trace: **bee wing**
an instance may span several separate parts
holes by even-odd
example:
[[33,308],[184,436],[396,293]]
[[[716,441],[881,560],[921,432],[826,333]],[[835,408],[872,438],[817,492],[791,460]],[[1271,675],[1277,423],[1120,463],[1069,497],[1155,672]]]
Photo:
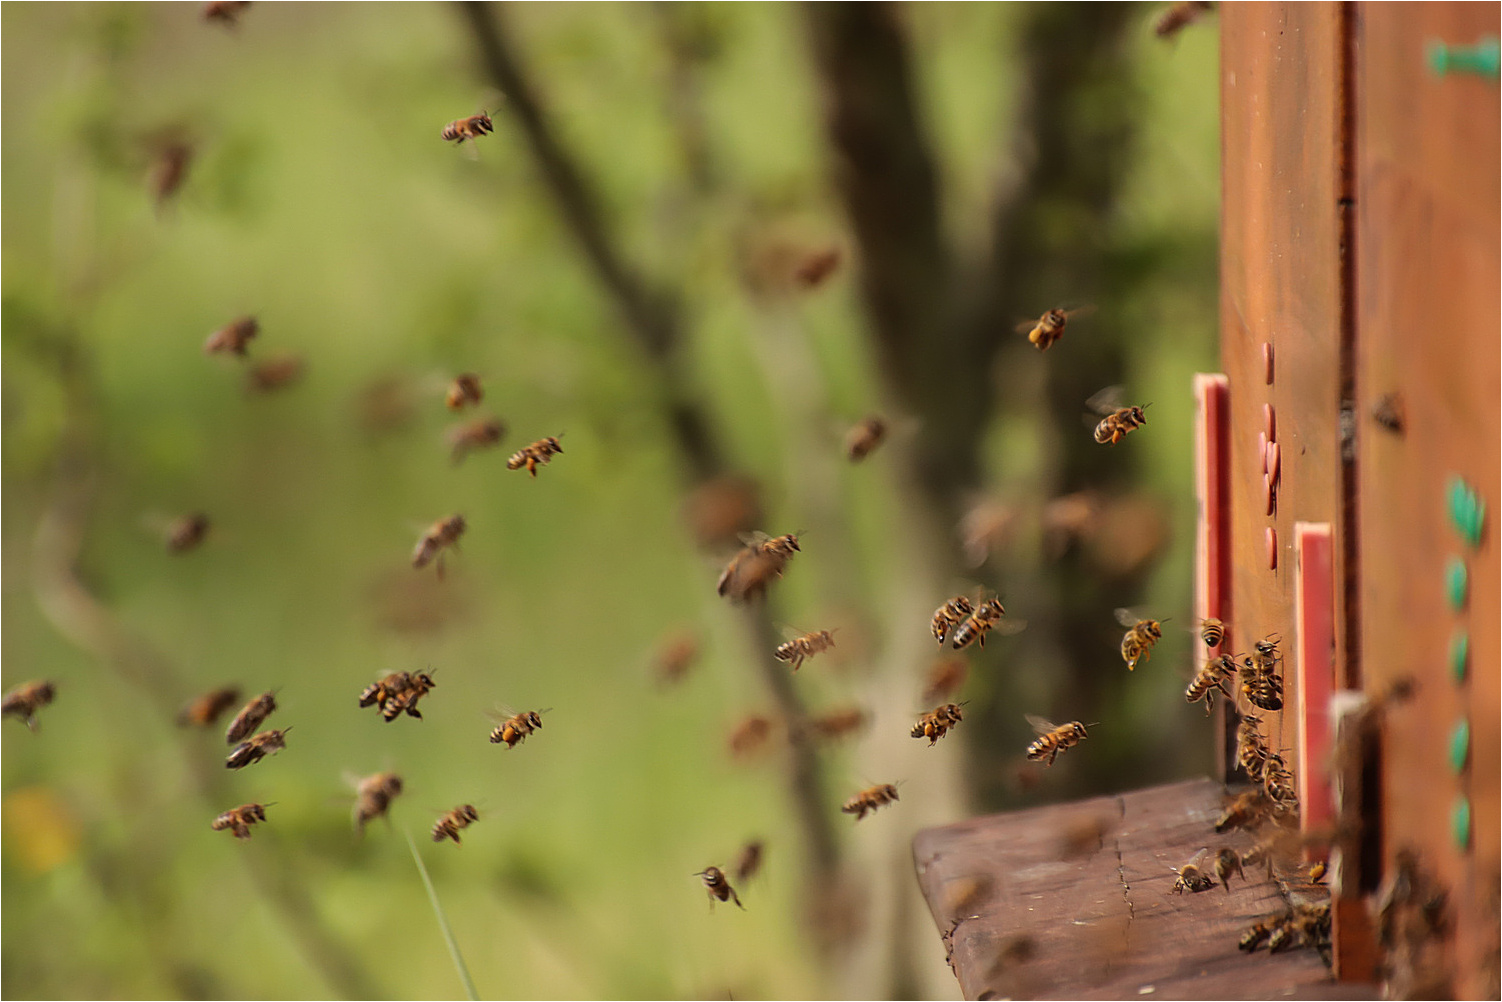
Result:
[[517,715],[517,711],[513,707],[503,704],[499,704],[482,710],[485,716],[497,723],[504,723],[512,719]]
[[738,534],[738,538],[744,546],[752,549],[758,549],[773,538],[764,532],[758,530],[747,533],[742,533]]
[[1005,618],[996,624],[991,631],[993,635],[1006,636],[1015,635],[1025,630],[1028,624],[1027,619],[1015,618]]
[[1064,310],[1067,319],[1072,319],[1088,317],[1097,311],[1097,307],[1093,304],[1088,304],[1077,307]]
[[1135,628],[1142,619],[1137,613],[1130,609],[1124,608],[1117,608],[1113,613],[1117,621],[1123,626],[1130,628]]
[[1100,390],[1086,401],[1086,407],[1097,414],[1107,416],[1123,406],[1124,396],[1124,387],[1117,385],[1113,385]]
[[1202,862],[1208,853],[1208,847],[1203,847],[1186,863],[1184,867],[1174,868],[1176,872],[1189,867],[1200,867]]
[[1014,325],[1014,329],[1017,333],[1026,334],[1030,334],[1033,329],[1040,325],[1040,319],[1025,319],[1019,321]]
[[1025,717],[1036,733],[1041,735],[1050,733],[1057,729],[1056,725],[1045,719],[1032,714],[1025,714]]

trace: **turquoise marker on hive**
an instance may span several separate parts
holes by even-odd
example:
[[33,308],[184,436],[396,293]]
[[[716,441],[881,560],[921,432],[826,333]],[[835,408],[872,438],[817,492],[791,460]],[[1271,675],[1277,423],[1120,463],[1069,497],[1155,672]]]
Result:
[[1467,73],[1497,81],[1502,64],[1502,55],[1499,51],[1499,43],[1497,37],[1487,36],[1473,45],[1451,45],[1435,40],[1430,41],[1427,48],[1427,54],[1430,71],[1437,76],[1444,76],[1450,73]]

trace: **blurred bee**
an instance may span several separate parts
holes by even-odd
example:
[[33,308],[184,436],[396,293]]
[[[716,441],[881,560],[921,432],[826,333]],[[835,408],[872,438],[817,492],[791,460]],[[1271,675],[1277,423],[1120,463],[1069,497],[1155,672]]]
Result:
[[792,671],[797,671],[805,659],[822,652],[834,646],[832,635],[835,631],[823,630],[802,635],[783,644],[775,650],[774,656],[777,660],[791,662]]
[[179,711],[176,721],[179,726],[212,727],[220,716],[239,701],[242,692],[239,688],[231,686],[211,691],[195,697]]
[[1076,815],[1058,830],[1059,858],[1066,860],[1076,859],[1090,855],[1104,847],[1104,840],[1115,828],[1118,818],[1106,813]]
[[1063,750],[1076,745],[1088,736],[1086,726],[1078,721],[1063,725],[1057,725],[1031,714],[1027,714],[1026,719],[1040,737],[1029,745],[1026,751],[1026,756],[1029,760],[1036,761],[1047,757],[1047,765],[1051,766],[1059,753]]
[[884,439],[887,431],[887,426],[881,418],[873,415],[864,419],[851,428],[846,438],[846,450],[848,458],[854,463],[862,460],[879,446]]
[[257,729],[277,707],[274,690],[264,693],[247,703],[232,721],[226,732],[226,744],[234,744],[243,740]]
[[1240,667],[1241,692],[1255,706],[1268,711],[1282,710],[1282,676],[1275,671],[1276,661],[1261,656],[1244,655]]
[[1215,881],[1200,865],[1209,850],[1202,848],[1191,860],[1180,867],[1172,868],[1177,875],[1172,889],[1175,894],[1202,892],[1215,886]]
[[1225,623],[1216,617],[1200,620],[1200,634],[1201,638],[1208,648],[1215,648],[1221,646],[1225,638]]
[[399,671],[385,676],[366,688],[360,695],[359,706],[363,708],[376,704],[385,721],[390,722],[403,713],[418,719],[423,719],[417,708],[417,702],[432,689],[437,687],[430,673]]
[[1214,694],[1218,690],[1227,698],[1231,698],[1234,692],[1230,687],[1236,673],[1235,661],[1228,654],[1221,657],[1208,661],[1198,670],[1185,691],[1185,698],[1190,704],[1205,700],[1207,717],[1213,712]]
[[31,681],[17,686],[7,692],[0,701],[0,716],[15,716],[24,721],[30,730],[37,730],[36,714],[40,708],[49,704],[55,699],[56,685],[50,681]]
[[247,391],[254,394],[271,392],[285,387],[297,381],[301,376],[305,367],[305,361],[298,355],[283,355],[254,365],[247,373],[246,384]]
[[681,519],[689,525],[698,545],[706,550],[715,549],[730,544],[762,522],[759,489],[755,481],[745,477],[721,476],[704,482],[690,492],[681,508]]
[[1295,904],[1293,912],[1276,923],[1267,941],[1269,953],[1276,953],[1302,946],[1320,945],[1328,941],[1330,926],[1330,910],[1328,901],[1317,905],[1305,904]]
[[1271,881],[1274,876],[1274,856],[1286,848],[1286,840],[1277,834],[1270,837],[1261,839],[1250,848],[1239,855],[1239,860],[1243,867],[1264,866],[1267,880]]
[[992,499],[981,499],[968,510],[961,520],[959,531],[962,541],[962,547],[967,566],[978,569],[994,554],[1003,550],[1015,536],[1015,529],[1020,517],[1019,505]]
[[726,566],[717,582],[717,594],[730,597],[734,601],[747,601],[764,593],[770,581],[781,576],[787,563],[795,552],[801,552],[798,534],[770,537],[759,531],[742,537],[744,545]]
[[1263,768],[1271,753],[1260,732],[1261,719],[1257,715],[1249,713],[1243,716],[1237,730],[1237,761],[1252,781],[1260,785],[1263,781]]
[[1269,916],[1252,925],[1243,932],[1238,943],[1239,949],[1245,952],[1254,952],[1271,936],[1275,928],[1279,926],[1282,920],[1281,916]]
[[1402,399],[1395,391],[1382,396],[1373,407],[1371,412],[1373,419],[1379,426],[1392,433],[1402,436],[1406,424]]
[[693,634],[688,632],[681,632],[665,639],[655,658],[657,679],[664,685],[675,684],[682,680],[699,656],[699,642]]
[[280,730],[274,730],[257,733],[234,748],[226,759],[226,768],[239,769],[258,762],[269,754],[273,754],[286,747],[284,736],[291,728]]
[[1030,342],[1041,351],[1045,351],[1064,335],[1066,324],[1069,319],[1086,316],[1094,310],[1090,305],[1068,310],[1056,308],[1046,311],[1039,319],[1024,321],[1017,324],[1015,329],[1020,333],[1026,333]]
[[942,897],[942,913],[959,920],[971,917],[970,913],[982,902],[993,894],[995,887],[994,879],[986,873],[958,877],[944,883]]
[[924,682],[924,693],[921,698],[926,703],[938,702],[948,696],[953,696],[964,687],[964,680],[970,672],[970,663],[960,656],[950,655],[939,659],[928,666],[928,677]]
[[514,747],[542,726],[541,714],[549,712],[551,708],[542,710],[521,712],[504,719],[500,714],[491,714],[500,723],[490,732],[489,739],[491,743],[505,743],[509,749]]
[[921,715],[910,731],[910,736],[916,739],[927,737],[930,741],[930,747],[947,734],[948,730],[962,721],[961,704],[949,703]]
[[1274,635],[1255,642],[1253,646],[1257,656],[1273,661],[1281,661],[1281,656],[1279,652],[1279,637]]
[[841,809],[843,813],[855,814],[857,822],[865,817],[867,813],[876,811],[880,807],[899,800],[895,784],[881,784],[863,790],[846,802]]
[[454,378],[447,388],[445,399],[447,407],[451,410],[460,410],[469,405],[478,404],[483,398],[483,391],[478,374],[470,373],[462,373]]
[[1154,30],[1156,36],[1162,39],[1168,39],[1196,20],[1206,11],[1212,8],[1213,4],[1204,0],[1187,0],[1172,5],[1157,21]]
[[245,356],[248,344],[259,332],[259,324],[255,317],[247,316],[236,320],[212,333],[204,344],[204,352],[209,353],[229,352],[239,356]]
[[949,632],[961,624],[974,612],[974,607],[968,597],[961,595],[951,599],[936,610],[931,625],[932,632],[938,644],[942,647]]
[[734,889],[730,884],[722,871],[718,867],[711,866],[693,875],[700,876],[710,895],[712,910],[714,901],[733,901],[738,908],[744,909]]
[[1218,852],[1215,858],[1214,869],[1216,876],[1220,881],[1226,893],[1229,894],[1229,878],[1233,872],[1238,874],[1245,882],[1246,878],[1243,868],[1243,860],[1236,850],[1223,847]]
[[749,842],[743,847],[732,868],[737,882],[744,884],[755,876],[759,871],[763,862],[764,850],[764,843],[758,839]]
[[468,526],[463,514],[456,514],[448,518],[437,521],[421,536],[413,552],[412,566],[417,569],[422,568],[438,556],[438,575],[441,579],[444,574],[442,551],[449,546],[457,549],[457,541]]
[[737,758],[744,758],[757,752],[765,745],[772,732],[773,722],[767,717],[753,714],[741,720],[731,732],[728,742],[732,755]]
[[176,520],[168,526],[165,542],[168,551],[174,553],[185,553],[198,547],[205,539],[211,523],[204,513],[192,513]]
[[482,418],[453,427],[447,434],[447,441],[451,450],[451,461],[455,466],[462,462],[470,452],[492,447],[500,442],[506,431],[505,423],[496,418]]
[[815,737],[823,739],[835,739],[855,732],[863,728],[868,721],[868,715],[862,708],[853,706],[830,712],[810,720],[808,726],[809,730]]
[[378,817],[386,815],[393,799],[403,791],[403,782],[400,776],[394,773],[377,773],[356,781],[356,802],[353,814],[353,822],[357,830],[361,833],[368,822]]
[[229,810],[217,816],[211,824],[211,829],[215,831],[231,830],[235,838],[241,840],[251,838],[250,826],[255,823],[266,821],[265,805],[257,803],[249,803]]
[[214,0],[203,5],[201,15],[205,21],[218,22],[229,28],[237,27],[241,13],[250,5],[250,0]]
[[843,251],[837,246],[832,246],[826,249],[809,253],[795,266],[793,274],[798,284],[809,289],[816,288],[834,273],[841,261]]
[[999,600],[994,598],[984,602],[954,630],[951,640],[952,648],[958,650],[963,649],[979,639],[979,647],[984,648],[986,634],[995,628],[1001,636],[1016,634],[1026,627],[1026,621],[1018,619],[1001,623],[1005,611]]
[[1215,825],[1215,831],[1219,834],[1238,828],[1252,829],[1258,826],[1266,820],[1272,809],[1272,803],[1261,789],[1253,789],[1239,794],[1227,808]]
[[446,141],[451,141],[461,145],[467,139],[477,139],[481,136],[494,131],[491,117],[485,111],[471,116],[451,122],[442,129],[441,138]]
[[456,845],[461,843],[460,832],[478,819],[478,813],[472,805],[464,804],[453,809],[439,818],[432,830],[432,841],[440,842],[447,838],[453,840]]
[[1141,619],[1128,609],[1120,608],[1115,611],[1115,617],[1120,624],[1129,628],[1121,643],[1121,655],[1130,670],[1134,670],[1137,665],[1150,659],[1150,652],[1154,646],[1162,637],[1161,622],[1148,619]]
[[194,154],[192,146],[181,138],[169,138],[159,144],[148,178],[148,186],[159,213],[178,191],[184,182]]
[[507,459],[507,470],[516,470],[525,466],[531,477],[536,478],[536,467],[549,464],[552,456],[563,452],[557,436],[551,436],[537,441],[523,448]]
[[1145,424],[1145,408],[1150,405],[1134,406],[1118,406],[1122,388],[1113,386],[1099,392],[1087,401],[1087,407],[1101,418],[1094,428],[1094,438],[1097,443],[1114,445],[1120,442],[1129,432]]

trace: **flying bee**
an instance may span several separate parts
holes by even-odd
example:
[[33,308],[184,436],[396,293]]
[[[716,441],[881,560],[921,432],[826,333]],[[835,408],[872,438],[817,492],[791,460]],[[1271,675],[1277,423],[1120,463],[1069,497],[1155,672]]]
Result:
[[1044,719],[1028,713],[1025,718],[1040,737],[1030,744],[1026,751],[1026,757],[1030,760],[1036,761],[1047,757],[1047,765],[1051,766],[1059,753],[1063,750],[1076,745],[1088,736],[1086,726],[1077,720],[1064,725],[1056,725]]
[[735,891],[722,871],[718,867],[710,866],[703,871],[699,871],[693,875],[700,876],[710,895],[712,910],[714,901],[733,901],[738,908],[744,909]]
[[442,129],[441,138],[445,141],[451,141],[461,145],[467,139],[473,140],[494,131],[491,117],[485,111],[471,116],[451,122]]
[[1200,620],[1200,636],[1207,647],[1212,649],[1221,646],[1225,638],[1225,623],[1217,618],[1209,618]]
[[56,685],[50,681],[30,681],[17,686],[6,693],[0,701],[0,716],[15,716],[24,721],[30,730],[37,730],[36,714],[40,708],[51,703],[55,699]]
[[238,687],[230,686],[205,693],[194,698],[179,711],[176,721],[179,726],[192,726],[205,728],[213,726],[220,716],[239,701],[242,692]]
[[467,406],[480,403],[484,396],[479,376],[473,373],[462,373],[455,377],[447,388],[445,397],[446,405],[450,410],[461,410]]
[[464,804],[453,809],[439,818],[432,830],[432,841],[440,842],[447,838],[453,840],[456,845],[461,844],[460,832],[478,819],[478,813],[472,805]]
[[826,713],[809,721],[808,729],[815,737],[823,739],[835,739],[855,732],[863,728],[868,721],[868,715],[864,709],[856,706],[851,706]]
[[1269,916],[1248,927],[1242,934],[1238,943],[1239,949],[1245,952],[1254,952],[1269,938],[1282,921],[1281,916]]
[[217,21],[222,23],[225,27],[234,28],[238,26],[239,17],[250,4],[250,0],[214,0],[203,5],[201,15],[205,21]]
[[506,431],[505,423],[496,418],[481,418],[453,427],[447,434],[447,441],[451,450],[451,460],[454,465],[461,463],[470,452],[489,448],[499,443]]
[[1273,754],[1268,756],[1264,764],[1262,780],[1264,792],[1278,810],[1287,811],[1297,808],[1298,798],[1293,774],[1280,754]]
[[1219,834],[1238,828],[1252,829],[1261,824],[1268,816],[1272,809],[1272,803],[1261,789],[1253,789],[1239,794],[1227,808],[1215,825],[1215,831]]
[[259,333],[259,324],[255,317],[247,316],[238,319],[212,333],[203,345],[205,353],[229,352],[242,358],[247,352],[248,343]]
[[932,622],[932,632],[938,644],[942,647],[949,632],[961,624],[975,611],[969,598],[962,595],[949,600],[935,611]]
[[1094,306],[1085,306],[1068,310],[1057,308],[1046,311],[1039,319],[1019,322],[1015,328],[1017,332],[1027,334],[1029,341],[1040,351],[1045,351],[1063,337],[1067,321],[1074,318],[1086,316],[1094,310]]
[[1207,890],[1215,886],[1215,881],[1200,865],[1209,850],[1202,848],[1190,861],[1172,870],[1178,875],[1172,887],[1174,894],[1182,894],[1186,892],[1197,893]]
[[1371,413],[1373,419],[1379,426],[1392,433],[1402,435],[1405,428],[1405,417],[1402,397],[1394,391],[1382,396],[1372,408]]
[[737,758],[743,759],[761,750],[771,736],[774,721],[764,716],[753,714],[740,721],[732,730],[728,740],[728,744],[732,755]]
[[699,641],[693,634],[685,631],[671,635],[665,638],[655,657],[656,673],[659,682],[665,685],[674,684],[682,680],[699,656]]
[[1214,696],[1217,690],[1229,699],[1234,695],[1230,685],[1236,674],[1235,661],[1227,655],[1208,661],[1198,670],[1185,691],[1185,700],[1191,704],[1201,700],[1205,700],[1207,717],[1213,712]]
[[847,456],[853,462],[859,462],[877,448],[885,438],[887,431],[886,423],[879,417],[873,415],[862,420],[849,430],[845,443]]
[[1120,442],[1129,432],[1145,424],[1145,408],[1150,405],[1134,406],[1120,406],[1121,387],[1113,386],[1099,392],[1087,400],[1087,408],[1101,417],[1094,429],[1094,438],[1097,443],[1114,445]]
[[507,717],[494,713],[490,715],[500,723],[490,732],[489,739],[491,743],[505,743],[510,750],[542,726],[541,715],[549,711],[549,709],[521,712]]
[[743,847],[732,868],[736,877],[736,881],[743,884],[752,879],[760,870],[764,855],[764,843],[758,839],[749,842]]
[[438,556],[438,574],[441,580],[444,572],[442,556],[444,548],[452,547],[457,550],[457,541],[468,526],[463,514],[455,514],[448,518],[437,521],[421,536],[413,552],[412,566],[417,569],[422,568]]
[[525,466],[531,477],[536,478],[536,467],[549,464],[552,456],[563,452],[557,436],[552,436],[537,441],[514,453],[507,461],[507,470],[516,470]]
[[1161,39],[1170,39],[1184,28],[1198,19],[1205,12],[1212,8],[1213,4],[1207,0],[1187,0],[1174,4],[1159,18],[1154,27],[1154,34]]
[[1226,893],[1229,894],[1229,878],[1232,873],[1238,874],[1245,881],[1245,876],[1242,857],[1233,849],[1222,847],[1215,856],[1214,871]]
[[263,693],[244,706],[230,724],[225,735],[227,744],[234,744],[243,740],[257,729],[277,707],[274,690]]
[[910,736],[917,739],[927,737],[930,741],[930,747],[947,734],[948,730],[962,721],[961,704],[949,703],[921,715],[910,731]]
[[226,768],[239,769],[258,762],[269,754],[273,754],[286,747],[284,735],[292,728],[261,732],[254,735],[234,748],[226,759]]
[[1330,910],[1328,901],[1316,905],[1308,904],[1297,904],[1292,912],[1276,924],[1267,941],[1269,953],[1276,953],[1301,946],[1318,945],[1328,940],[1330,925]]
[[1243,716],[1237,731],[1237,762],[1253,781],[1259,784],[1263,782],[1264,766],[1271,753],[1260,732],[1261,719],[1257,715],[1249,713]]
[[781,576],[786,565],[795,552],[801,552],[798,534],[787,534],[773,538],[759,531],[740,537],[744,545],[726,566],[717,582],[717,594],[728,597],[733,601],[747,601],[764,593],[770,581]]
[[231,830],[235,838],[241,840],[251,838],[250,826],[255,823],[266,821],[265,805],[257,803],[249,803],[231,809],[217,816],[211,824],[211,829],[215,831]]
[[356,801],[353,813],[353,823],[360,834],[369,821],[387,814],[392,800],[403,791],[403,782],[400,776],[394,773],[384,772],[365,777],[356,781]]
[[833,631],[825,630],[803,634],[781,645],[774,651],[774,656],[777,660],[791,662],[792,671],[797,671],[805,659],[809,658],[834,646]]
[[951,640],[951,647],[956,650],[964,649],[978,639],[980,648],[984,648],[986,634],[995,628],[1001,636],[1013,635],[1026,627],[1026,620],[1016,619],[1002,622],[1005,611],[1000,601],[994,598],[984,602],[954,630]]
[[165,541],[166,548],[173,553],[182,553],[190,551],[198,547],[206,537],[210,524],[208,517],[201,512],[187,515],[175,520],[168,526]]
[[1134,670],[1137,665],[1150,659],[1151,650],[1162,637],[1161,621],[1140,618],[1128,609],[1121,608],[1114,611],[1117,621],[1128,629],[1121,642],[1121,655],[1129,670]]
[[305,361],[301,356],[285,354],[252,366],[246,373],[246,391],[255,394],[272,392],[283,388],[297,381],[302,375],[305,368]]
[[361,708],[376,704],[384,720],[390,722],[403,713],[418,719],[423,719],[417,708],[417,702],[437,685],[429,672],[415,672],[399,671],[385,676],[369,686],[362,692],[359,701]]
[[926,677],[924,690],[921,698],[924,703],[932,703],[952,695],[964,686],[968,673],[968,663],[960,656],[948,656],[936,660],[930,667]]
[[805,288],[812,289],[820,285],[835,272],[842,258],[842,252],[840,246],[832,246],[825,249],[810,252],[793,268],[793,276],[797,283]]
[[861,791],[845,803],[841,809],[843,813],[855,814],[857,821],[863,819],[866,815],[889,803],[899,801],[895,784],[879,784]]
[[1255,706],[1268,711],[1277,711],[1283,708],[1282,690],[1283,678],[1275,669],[1276,661],[1261,656],[1245,655],[1241,661],[1239,673],[1242,693]]

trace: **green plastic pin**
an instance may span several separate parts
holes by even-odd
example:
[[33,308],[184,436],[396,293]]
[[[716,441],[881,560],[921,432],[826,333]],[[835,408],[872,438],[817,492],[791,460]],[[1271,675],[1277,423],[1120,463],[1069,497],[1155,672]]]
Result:
[[1453,557],[1447,562],[1445,574],[1445,586],[1447,599],[1452,609],[1458,611],[1462,610],[1466,603],[1468,595],[1468,576],[1464,561],[1459,557]]
[[1447,512],[1452,525],[1465,542],[1473,548],[1479,546],[1485,522],[1486,506],[1477,493],[1458,477],[1450,477],[1446,492]]
[[1449,666],[1453,681],[1457,684],[1465,683],[1468,673],[1469,649],[1468,633],[1461,629],[1452,636],[1449,651]]
[[1470,748],[1470,734],[1468,721],[1462,719],[1452,730],[1449,742],[1449,759],[1452,770],[1457,773],[1463,772],[1469,760]]
[[1486,36],[1473,45],[1451,45],[1435,40],[1429,42],[1427,50],[1430,71],[1437,76],[1444,76],[1451,73],[1465,73],[1497,80],[1502,69],[1502,54],[1499,50],[1499,42],[1495,36]]
[[1464,849],[1469,847],[1471,842],[1471,806],[1467,797],[1460,796],[1452,809],[1451,820],[1451,830],[1452,838],[1458,847]]

